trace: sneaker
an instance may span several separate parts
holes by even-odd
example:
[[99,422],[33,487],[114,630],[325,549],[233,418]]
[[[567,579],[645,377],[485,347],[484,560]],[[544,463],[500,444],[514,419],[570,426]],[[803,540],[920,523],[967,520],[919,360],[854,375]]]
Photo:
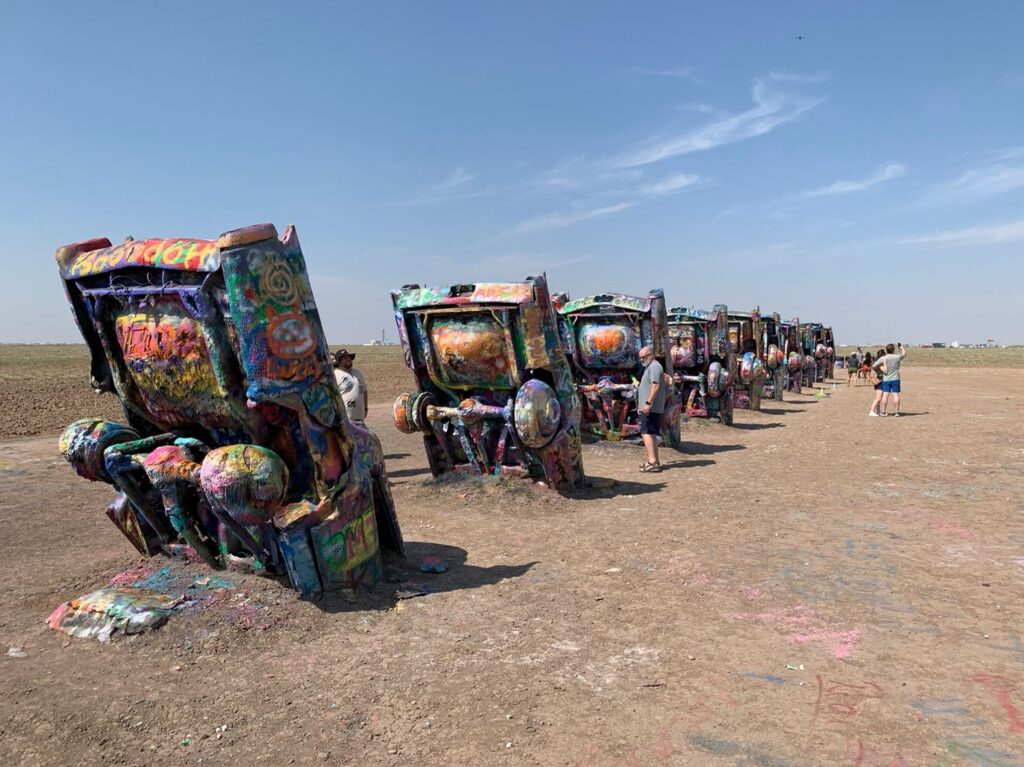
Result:
[[892,417],[899,417],[902,415],[898,412],[896,412],[890,415],[892,415]]
[[869,416],[876,417],[882,415],[878,412],[873,410],[869,412]]

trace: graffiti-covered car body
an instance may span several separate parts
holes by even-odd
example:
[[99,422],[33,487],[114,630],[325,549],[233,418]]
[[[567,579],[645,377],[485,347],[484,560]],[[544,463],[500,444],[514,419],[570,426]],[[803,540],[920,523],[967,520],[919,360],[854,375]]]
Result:
[[808,386],[818,383],[822,383],[832,376],[832,372],[835,356],[835,347],[832,329],[819,323],[806,323],[802,325],[804,354],[811,358],[808,366],[810,373],[810,381],[806,381]]
[[279,240],[274,226],[265,224],[227,232],[215,240],[128,240],[116,247],[104,238],[62,247],[55,254],[76,321],[91,352],[92,385],[97,392],[113,392],[123,405],[125,424],[87,417],[71,424],[61,436],[60,451],[82,477],[111,484],[118,492],[106,513],[143,555],[195,553],[213,568],[233,567],[286,576],[303,595],[372,584],[382,577],[382,549],[402,553],[402,542],[378,439],[348,421],[329,363],[325,340],[298,238],[291,225]]
[[716,305],[712,311],[681,307],[670,309],[668,315],[670,354],[673,363],[674,379],[685,417],[717,419],[723,424],[731,425],[733,421],[733,371],[736,365],[736,356],[728,337],[728,311],[726,305]]
[[834,377],[834,372],[836,361],[836,345],[833,330],[830,326],[823,326],[820,330],[818,343],[825,347],[825,354],[822,366],[823,370],[823,376],[822,380]]
[[763,354],[762,324],[759,309],[749,312],[728,312],[728,331],[729,343],[736,358],[735,367],[733,371],[733,406],[740,409],[760,410],[763,387],[766,376]]
[[801,370],[802,372],[801,380],[802,386],[812,388],[816,380],[817,370],[817,366],[813,333],[810,324],[802,322],[799,327],[801,350],[803,357]]
[[[638,354],[643,346],[649,347],[670,381],[673,370],[669,350],[666,306],[663,291],[656,289],[641,297],[618,294],[600,294],[572,300],[564,293],[553,296],[562,346],[569,359],[583,406],[582,427],[587,434],[611,441],[640,434],[640,422],[637,399],[638,382],[645,371]],[[667,396],[661,422],[662,436],[665,443],[676,448],[680,443],[681,405],[674,387],[665,383]]]
[[786,385],[786,339],[784,327],[779,313],[761,314],[761,340],[762,358],[766,373],[762,388],[763,397],[783,402]]
[[482,475],[525,475],[565,494],[584,484],[580,430],[580,406],[569,365],[559,343],[557,327],[545,277],[529,277],[519,283],[481,283],[432,288],[408,285],[391,294],[406,364],[415,375],[416,391],[400,395],[394,406],[395,425],[405,433],[422,433],[430,468],[435,477],[456,470]]
[[802,392],[804,359],[801,330],[799,318],[795,318],[781,323],[781,334],[784,344],[785,365],[784,370],[784,390],[798,394]]

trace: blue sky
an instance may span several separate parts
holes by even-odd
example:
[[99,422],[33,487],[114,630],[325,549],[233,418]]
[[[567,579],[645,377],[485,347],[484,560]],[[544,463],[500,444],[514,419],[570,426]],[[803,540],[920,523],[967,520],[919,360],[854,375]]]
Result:
[[840,341],[1024,340],[1018,299],[1024,279],[1024,2],[686,3],[434,3],[14,2],[4,3],[0,43],[0,232],[8,291],[0,305],[0,341],[78,341],[52,256],[57,245],[101,235],[212,237],[228,229],[264,221],[297,226],[328,335],[336,343],[395,335],[388,290],[403,285],[517,279],[546,270],[551,287],[577,296],[611,290],[636,294],[661,286],[672,305],[751,307],[833,324]]

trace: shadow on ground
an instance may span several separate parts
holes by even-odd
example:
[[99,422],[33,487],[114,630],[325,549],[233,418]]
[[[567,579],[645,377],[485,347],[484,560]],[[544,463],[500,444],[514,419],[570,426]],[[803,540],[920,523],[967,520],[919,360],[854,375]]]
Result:
[[413,477],[426,474],[430,474],[430,467],[419,467],[415,468],[392,470],[387,472],[389,478]]
[[[617,480],[601,477],[587,477],[587,487],[571,494],[571,498],[581,500],[604,499],[610,499],[625,495],[633,496],[659,492],[667,486],[665,482],[656,482],[648,483]],[[636,474],[640,475],[639,468],[637,464]]]
[[684,460],[667,462],[663,461],[661,465],[662,471],[685,468],[695,468],[713,465],[717,462],[713,460],[707,459],[699,459],[695,460]]
[[[385,566],[385,579],[372,588],[352,596],[341,593],[329,594],[310,602],[327,613],[369,610],[390,610],[402,599],[427,598],[432,594],[478,588],[496,584],[504,580],[520,577],[528,572],[537,562],[533,561],[515,565],[499,565],[484,567],[466,564],[467,552],[462,548],[441,543],[407,541],[405,545],[405,558],[388,557]],[[446,562],[448,569],[445,573],[422,573],[419,568],[427,556]]]
[[746,445],[734,444],[711,444],[707,443],[685,442],[683,448],[677,452],[688,455],[710,455],[721,452],[728,452],[746,449]]

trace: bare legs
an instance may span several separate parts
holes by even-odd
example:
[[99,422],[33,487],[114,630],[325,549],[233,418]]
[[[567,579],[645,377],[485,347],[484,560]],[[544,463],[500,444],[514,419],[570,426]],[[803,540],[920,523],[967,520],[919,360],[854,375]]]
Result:
[[875,399],[871,407],[871,412],[879,413],[882,412],[879,408],[880,404],[882,401],[885,394],[881,389],[876,391]]
[[655,435],[643,434],[642,438],[645,449],[647,461],[650,464],[658,464],[659,462],[657,439]]

